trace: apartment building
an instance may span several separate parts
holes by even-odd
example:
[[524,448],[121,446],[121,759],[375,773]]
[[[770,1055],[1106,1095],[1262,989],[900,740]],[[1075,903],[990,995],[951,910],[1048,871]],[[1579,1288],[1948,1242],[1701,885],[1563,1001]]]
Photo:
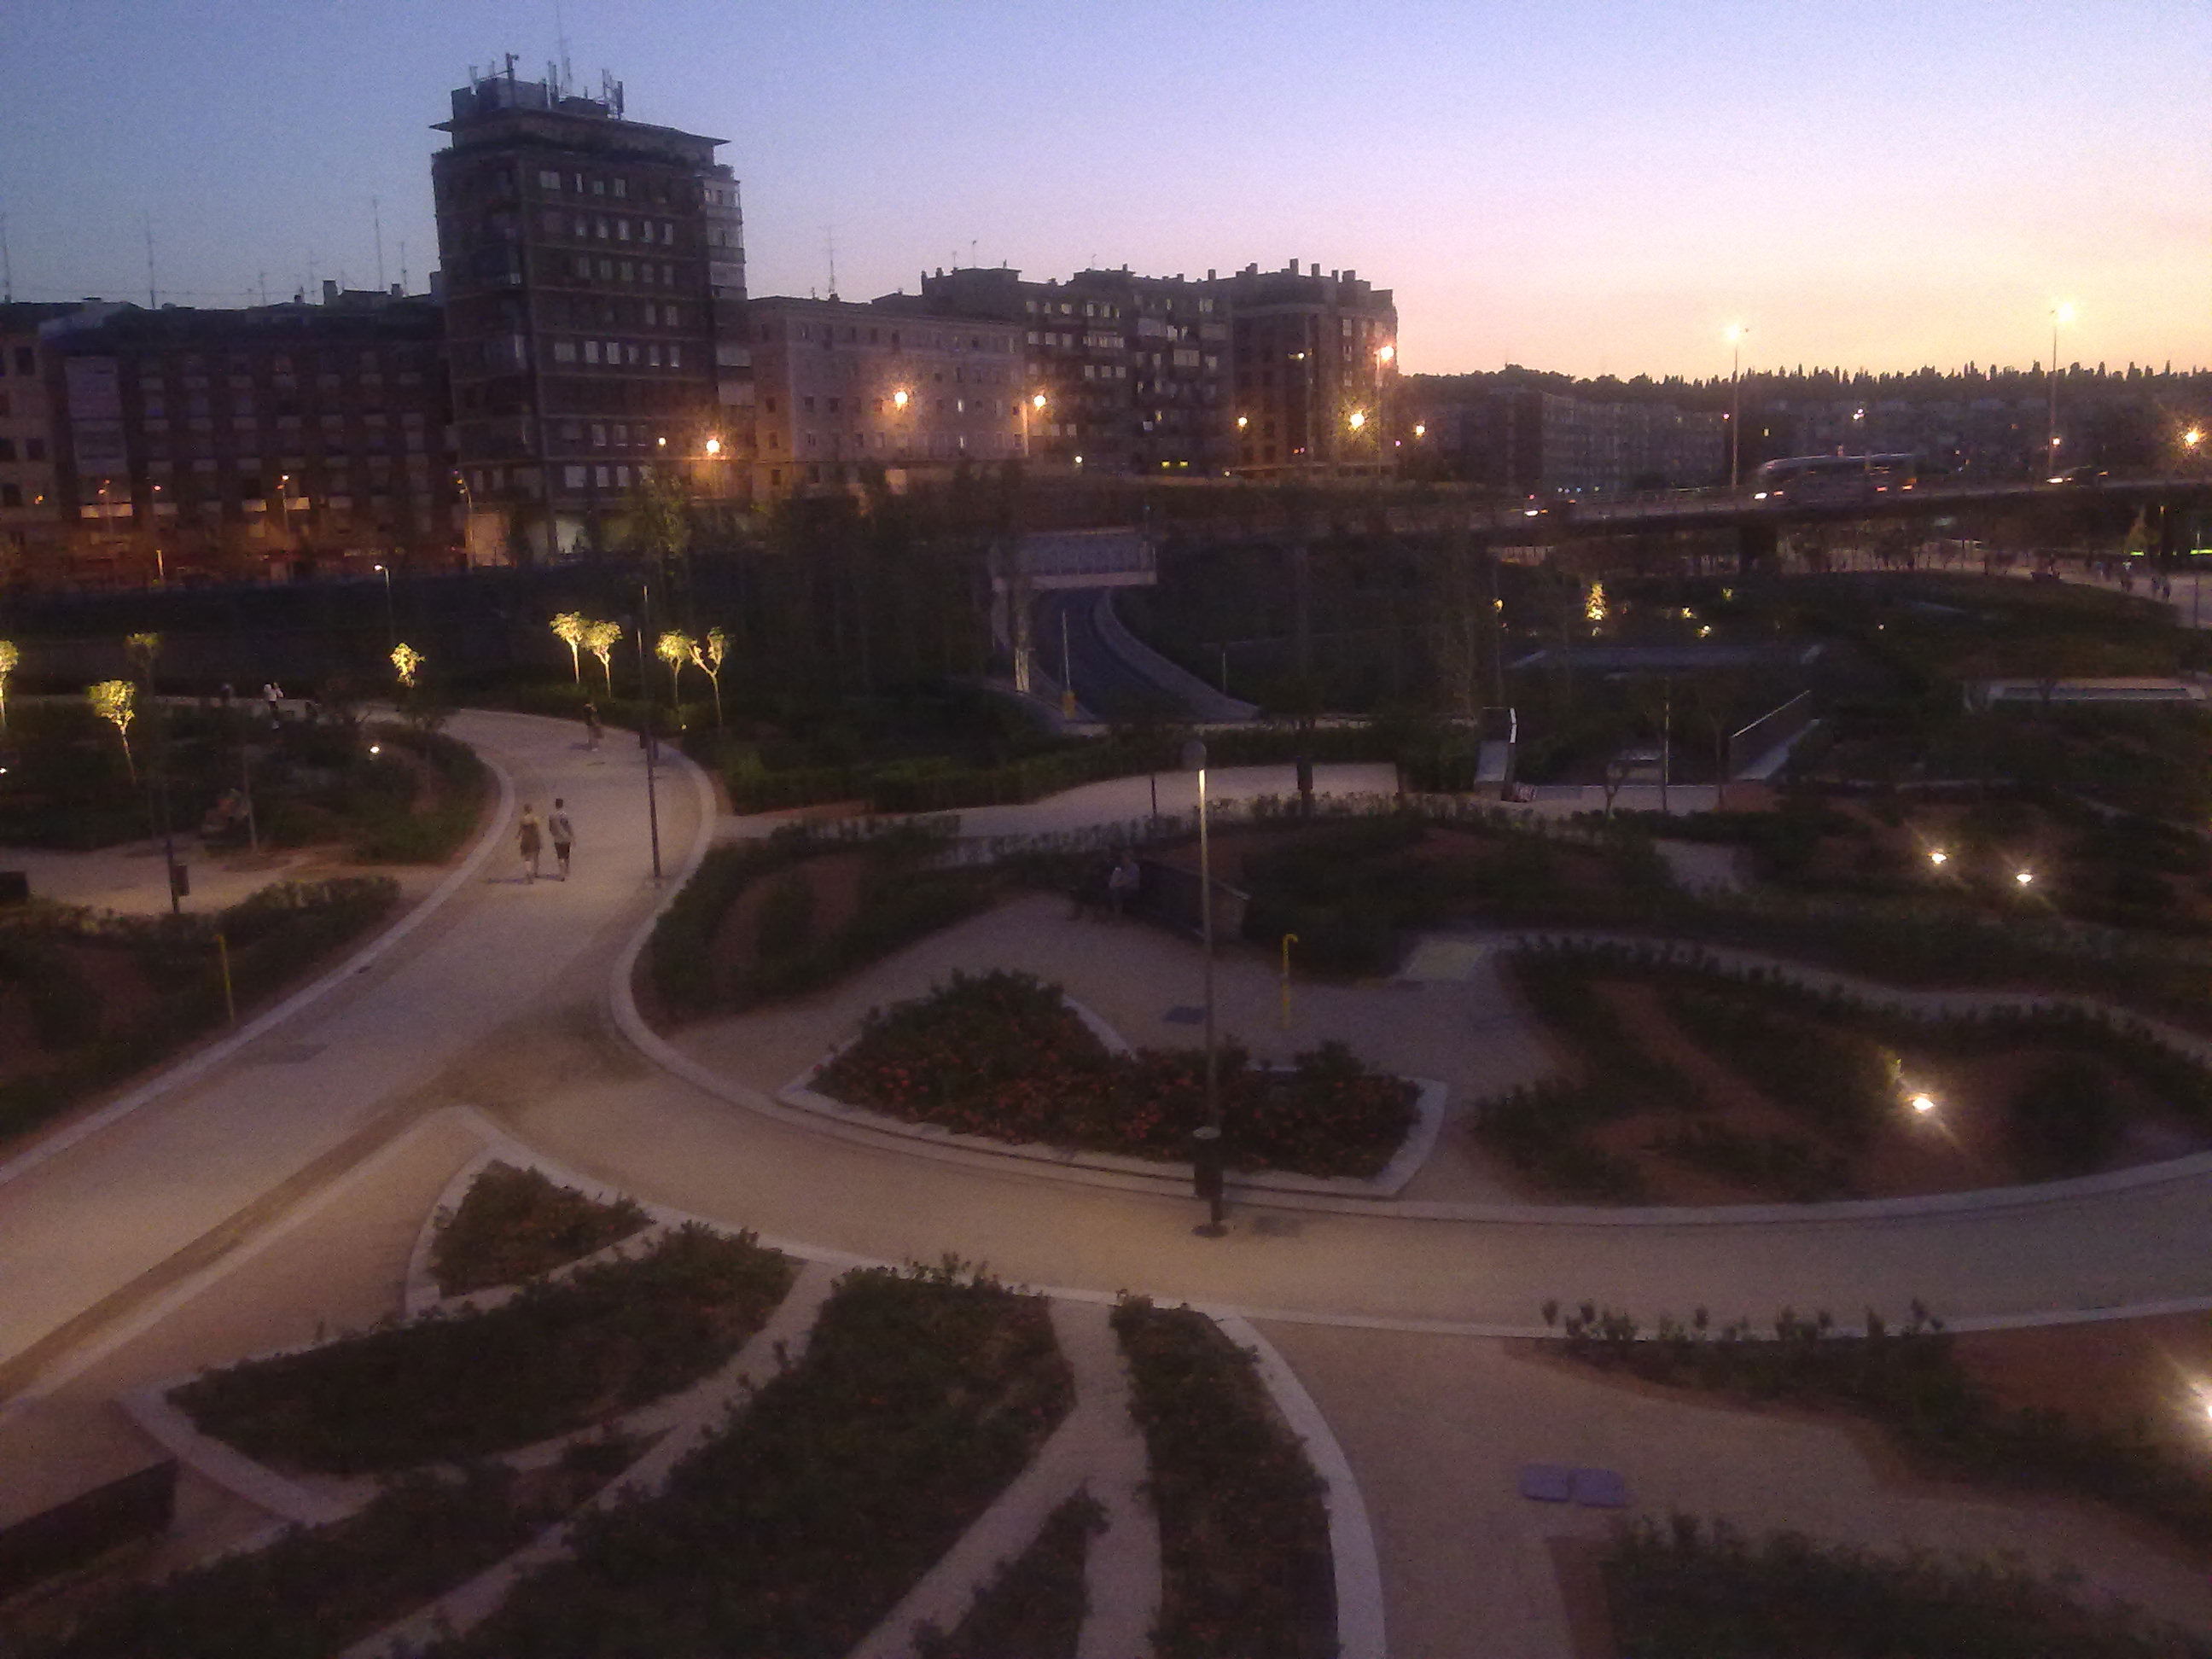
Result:
[[[696,462],[721,428],[748,426],[751,391],[742,316],[745,280],[738,185],[731,169],[714,160],[722,140],[627,119],[620,84],[608,82],[599,97],[578,96],[556,82],[516,81],[510,58],[505,75],[489,75],[452,93],[451,143],[432,160],[458,449],[477,512],[499,516],[515,556],[550,557],[617,538],[647,469],[671,453]],[[703,490],[744,481],[748,468],[713,466],[697,470]]]
[[75,309],[67,304],[0,304],[0,583],[14,573],[30,568],[57,547],[64,520],[56,485],[52,412],[38,331],[43,325]]
[[1018,328],[973,317],[942,316],[889,305],[770,296],[749,302],[747,325],[753,393],[750,436],[732,431],[725,464],[732,475],[749,473],[751,497],[766,501],[799,492],[851,488],[878,468],[893,486],[949,474],[963,465],[997,467],[1021,455],[1035,417]]
[[325,283],[323,301],[224,311],[94,303],[47,321],[40,331],[53,401],[56,496],[73,531],[73,577],[96,583],[347,570],[398,555],[430,559],[456,558],[463,529],[452,453],[439,307],[426,297],[345,291]]
[[1397,318],[1393,295],[1346,270],[1323,272],[1317,263],[1303,270],[1294,260],[1279,270],[1262,271],[1255,264],[1207,286],[1229,318],[1233,381],[1231,392],[1236,471],[1256,477],[1283,477],[1307,472],[1386,471],[1395,466],[1398,441],[1394,401],[1400,374],[1396,358]]
[[1229,325],[1212,270],[1204,278],[1138,276],[1127,270],[1086,269],[1062,281],[1023,281],[1018,270],[1002,267],[945,270],[922,276],[919,296],[890,295],[878,303],[1017,324],[1022,330],[1023,380],[1031,407],[1027,453],[1048,467],[1175,476],[1218,474],[1234,459],[1228,398],[1231,380]]
[[1535,387],[1505,387],[1423,410],[1424,444],[1451,476],[1497,489],[1518,494],[1607,494],[1635,489],[1702,487],[1726,482],[1728,465],[1727,417],[1717,412],[1684,409],[1668,401],[1589,401]]

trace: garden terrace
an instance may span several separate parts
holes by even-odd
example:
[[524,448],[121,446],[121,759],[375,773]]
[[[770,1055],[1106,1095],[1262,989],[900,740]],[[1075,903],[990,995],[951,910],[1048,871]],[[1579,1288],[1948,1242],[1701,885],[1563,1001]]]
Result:
[[[857,1039],[823,1066],[811,1084],[819,1092],[906,1121],[1010,1142],[1031,1142],[1147,1158],[1184,1161],[1205,1116],[1203,1054],[1199,1049],[1114,1054],[1066,1003],[1060,988],[1024,973],[1001,970],[971,975],[957,973],[927,997],[872,1012]],[[1218,1085],[1230,1168],[1273,1170],[1315,1176],[1373,1177],[1389,1161],[1414,1123],[1417,1085],[1369,1071],[1338,1042],[1297,1056],[1288,1073],[1257,1070],[1233,1042],[1218,1051]]]
[[386,919],[398,899],[398,885],[389,876],[368,876],[273,884],[216,915],[129,916],[69,906],[38,903],[0,915],[0,1139],[29,1131],[78,1100],[165,1057],[228,1018],[217,939],[227,946],[233,996],[242,1009],[285,987]]
[[315,1347],[211,1372],[173,1391],[172,1398],[204,1432],[274,1464],[343,1474],[391,1470],[505,1451],[544,1441],[678,1391],[726,1361],[765,1321],[792,1284],[793,1264],[745,1236],[720,1236],[695,1223],[665,1236],[640,1256],[586,1266],[559,1281],[532,1283],[500,1307],[384,1327]]
[[770,1378],[719,1434],[677,1467],[663,1492],[587,1516],[575,1531],[574,1556],[525,1578],[498,1612],[470,1633],[432,1650],[443,1659],[554,1651],[578,1656],[708,1651],[781,1659],[843,1659],[1029,1462],[1072,1403],[1072,1383],[1042,1301],[947,1265],[929,1270],[860,1269],[846,1275],[823,1309],[800,1361]]
[[1571,1075],[1480,1103],[1473,1130],[1481,1143],[1540,1186],[1576,1196],[1692,1203],[1911,1194],[2088,1174],[2212,1145],[2212,1072],[2141,1024],[2064,1005],[1923,1012],[1800,983],[1767,969],[1732,968],[1693,951],[1562,941],[1507,957],[1511,982],[1571,1060]]
[[661,1018],[672,1023],[747,1007],[815,989],[986,906],[1001,884],[989,870],[933,867],[945,837],[930,825],[870,824],[854,830],[782,830],[765,840],[715,847],[657,922],[641,962],[645,983]]

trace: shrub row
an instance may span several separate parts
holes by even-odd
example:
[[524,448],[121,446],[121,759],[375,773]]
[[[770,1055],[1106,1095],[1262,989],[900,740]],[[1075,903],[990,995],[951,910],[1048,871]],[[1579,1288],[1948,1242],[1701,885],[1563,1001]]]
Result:
[[1337,1651],[1334,1572],[1323,1482],[1313,1469],[1301,1442],[1276,1413],[1249,1351],[1237,1347],[1206,1316],[1187,1307],[1161,1310],[1142,1297],[1124,1296],[1111,1316],[1130,1367],[1133,1411],[1147,1444],[1162,1548],[1163,1603],[1153,1649],[1159,1659],[1327,1659]]
[[478,1173],[457,1207],[437,1215],[430,1263],[442,1295],[455,1296],[491,1286],[517,1283],[580,1259],[643,1230],[650,1219],[642,1206],[625,1195],[609,1204],[593,1200],[574,1188],[557,1185],[539,1171],[493,1163]]
[[781,1659],[842,1659],[1024,1468],[1072,1403],[1072,1384],[1042,1302],[947,1263],[934,1269],[858,1269],[840,1279],[796,1364],[767,1381],[721,1432],[678,1465],[661,1494],[585,1516],[574,1533],[574,1556],[524,1579],[497,1613],[467,1635],[432,1650],[443,1659],[556,1653],[579,1659],[648,1654],[771,1653]]
[[[958,972],[925,997],[870,1013],[860,1037],[822,1071],[814,1085],[825,1094],[907,1121],[1015,1142],[1032,1141],[1155,1159],[1188,1158],[1193,1133],[1206,1121],[1203,1052],[1194,1049],[1112,1054],[1065,1003],[1060,988],[1021,972],[998,970],[973,976]],[[1373,1176],[1386,1164],[1413,1123],[1418,1089],[1408,1081],[1367,1071],[1340,1042],[1298,1055],[1287,1075],[1254,1069],[1240,1046],[1224,1043],[1217,1052],[1217,1082],[1229,1168],[1279,1170],[1315,1176]]]
[[386,723],[374,729],[379,742],[409,749],[431,768],[440,781],[439,799],[428,811],[416,814],[406,805],[373,817],[354,836],[354,856],[358,861],[377,863],[438,863],[452,856],[471,836],[480,820],[491,783],[489,771],[469,745],[440,733]]
[[916,1628],[915,1659],[1078,1659],[1079,1636],[1089,1606],[1085,1576],[1090,1537],[1107,1526],[1106,1512],[1088,1493],[1080,1491],[1060,1504],[1047,1519],[1036,1540],[981,1588],[957,1626],[948,1633],[927,1624]]
[[558,1282],[536,1281],[497,1309],[393,1323],[292,1354],[242,1363],[191,1381],[171,1395],[204,1431],[257,1456],[347,1475],[477,1456],[531,1444],[630,1409],[690,1384],[738,1349],[782,1299],[794,1273],[790,1261],[744,1235],[722,1236],[695,1223],[665,1236],[643,1255],[588,1267]]
[[1643,1659],[1766,1659],[1783,1653],[1810,1659],[1893,1659],[1901,1655],[1972,1656],[1983,1659],[2212,1659],[2212,1641],[2148,1620],[2140,1611],[2106,1597],[2090,1607],[2072,1598],[2067,1581],[2040,1579],[2012,1559],[1997,1562],[1917,1552],[1895,1555],[1820,1543],[1793,1531],[1751,1540],[1725,1522],[1705,1523],[1677,1513],[1664,1522],[1644,1516],[1616,1528],[1601,1565],[1609,1620],[1619,1651]]

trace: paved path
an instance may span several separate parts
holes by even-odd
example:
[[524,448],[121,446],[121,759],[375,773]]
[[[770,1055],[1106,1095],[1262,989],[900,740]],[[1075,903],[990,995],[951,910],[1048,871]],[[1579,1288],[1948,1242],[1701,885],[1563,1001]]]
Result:
[[[48,1158],[36,1143],[0,1167],[0,1396],[25,1381],[23,1358],[74,1322],[97,1322],[171,1274],[230,1247],[444,1097],[501,1098],[510,1085],[483,1049],[488,1034],[529,1027],[603,977],[605,961],[655,902],[645,850],[642,760],[620,745],[587,755],[572,723],[510,714],[467,714],[451,728],[512,775],[518,799],[534,800],[542,814],[554,793],[567,798],[579,836],[574,880],[524,885],[503,825],[476,874],[399,951],[200,1079]],[[680,781],[661,794],[663,831],[680,848],[696,830],[696,797]],[[471,1052],[494,1066],[469,1074]]]

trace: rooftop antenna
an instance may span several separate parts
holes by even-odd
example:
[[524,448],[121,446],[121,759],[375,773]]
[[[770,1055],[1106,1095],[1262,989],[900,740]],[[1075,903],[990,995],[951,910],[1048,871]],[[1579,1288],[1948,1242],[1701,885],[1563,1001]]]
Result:
[[571,94],[573,81],[565,25],[564,10],[560,0],[554,0],[558,57],[558,75],[555,91],[557,97],[564,98]]
[[6,215],[0,215],[0,303],[13,303],[12,283],[12,266],[9,253],[6,233]]
[[836,299],[839,291],[836,270],[836,255],[834,227],[825,227],[825,246],[828,270],[828,292],[832,300]]
[[409,284],[407,254],[407,245],[403,238],[399,244],[400,286],[403,295],[406,293]]
[[975,268],[978,263],[977,255],[977,249],[979,239],[971,239],[970,250],[970,268]]
[[380,295],[386,291],[385,265],[380,224],[380,198],[372,195],[372,210],[377,271],[377,289]]
[[141,214],[146,248],[149,300],[149,309],[158,308],[154,246],[150,225],[150,212]]
[[269,304],[266,271],[258,272],[258,284],[261,306],[266,307]]

